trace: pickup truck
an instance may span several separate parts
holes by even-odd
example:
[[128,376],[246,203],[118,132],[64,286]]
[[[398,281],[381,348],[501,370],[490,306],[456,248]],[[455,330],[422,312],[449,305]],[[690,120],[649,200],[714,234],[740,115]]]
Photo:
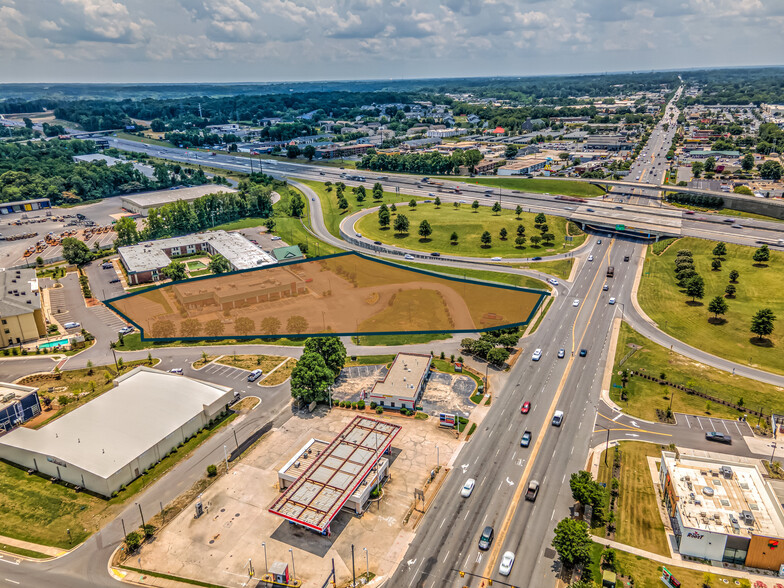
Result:
[[525,496],[525,500],[533,502],[535,501],[538,494],[539,488],[539,482],[533,479],[529,484]]

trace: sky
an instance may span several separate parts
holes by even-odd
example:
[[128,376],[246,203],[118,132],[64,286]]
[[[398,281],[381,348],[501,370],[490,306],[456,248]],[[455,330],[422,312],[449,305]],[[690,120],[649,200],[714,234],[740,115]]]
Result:
[[0,0],[0,79],[4,82],[222,82],[534,75],[781,64],[784,45],[784,0],[23,0]]

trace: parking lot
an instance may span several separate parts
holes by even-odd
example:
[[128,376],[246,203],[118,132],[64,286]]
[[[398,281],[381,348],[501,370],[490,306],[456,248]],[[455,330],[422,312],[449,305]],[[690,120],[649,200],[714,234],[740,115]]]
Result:
[[[89,280],[93,297],[103,301],[123,295],[125,292],[120,281],[120,275],[115,265],[120,262],[116,260],[113,262],[106,259],[101,259],[89,263],[84,268],[86,274]],[[103,268],[103,264],[107,262],[112,263],[112,268]],[[114,282],[111,280],[119,280]]]
[[227,385],[232,385],[228,382],[246,381],[250,371],[217,363],[211,363],[199,370],[199,374],[206,374],[212,377],[219,377],[223,381],[227,382]]
[[743,422],[736,420],[721,419],[702,416],[689,415],[676,413],[676,423],[678,427],[690,429],[697,431],[709,432],[713,431],[728,434],[734,437],[739,438],[745,436],[750,436],[753,434],[752,429],[748,422]]

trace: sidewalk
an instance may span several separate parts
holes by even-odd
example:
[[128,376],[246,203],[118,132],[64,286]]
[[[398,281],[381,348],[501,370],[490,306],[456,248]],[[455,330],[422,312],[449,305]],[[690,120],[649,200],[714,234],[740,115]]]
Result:
[[2,536],[0,536],[0,544],[2,544],[43,554],[55,558],[68,553],[68,550],[38,544]]

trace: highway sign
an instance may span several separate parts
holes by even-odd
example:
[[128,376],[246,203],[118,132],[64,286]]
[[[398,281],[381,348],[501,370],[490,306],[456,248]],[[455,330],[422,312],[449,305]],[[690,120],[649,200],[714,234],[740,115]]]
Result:
[[624,231],[626,227],[622,224],[616,224],[615,229],[618,231]]

